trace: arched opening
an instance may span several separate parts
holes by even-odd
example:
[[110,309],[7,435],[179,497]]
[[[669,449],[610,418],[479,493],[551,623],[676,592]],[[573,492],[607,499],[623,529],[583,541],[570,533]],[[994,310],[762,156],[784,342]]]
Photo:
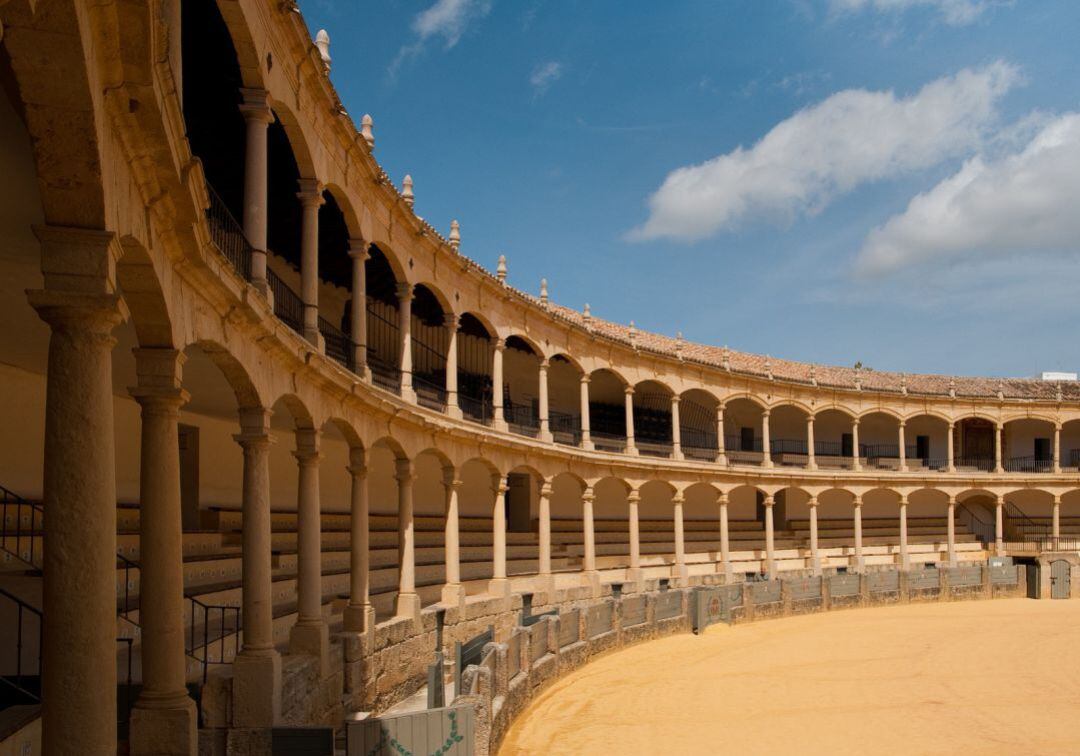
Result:
[[719,403],[715,396],[703,390],[692,389],[682,393],[679,404],[681,449],[684,457],[705,461],[715,461],[719,453],[717,411]]
[[493,537],[493,518],[496,489],[503,479],[489,460],[474,457],[460,467],[458,475],[462,483],[459,493],[460,524],[462,549],[461,556],[461,575],[466,591],[470,595],[481,594],[487,590],[487,582],[493,575],[494,544]]
[[633,398],[634,442],[639,454],[662,457],[670,457],[673,449],[672,391],[665,385],[656,381],[649,380],[638,383],[634,388]]
[[934,415],[923,414],[906,419],[905,428],[905,447],[906,465],[909,470],[936,470],[943,471],[948,469],[949,426],[947,421]]
[[401,387],[400,355],[401,351],[400,315],[398,293],[399,282],[386,256],[379,247],[372,245],[369,249],[369,256],[365,263],[367,310],[367,362],[375,385],[395,393],[400,393]]
[[717,498],[719,492],[709,483],[698,483],[690,486],[684,491],[684,538],[687,557],[691,574],[711,573],[715,571],[712,562],[719,560],[719,524]]
[[859,429],[859,449],[855,448],[853,421],[852,416],[842,410],[834,409],[825,409],[815,414],[814,423],[815,455],[817,466],[827,468],[849,468],[853,466],[856,453],[860,458],[864,457],[862,428],[861,423]]
[[539,434],[539,381],[540,355],[526,340],[518,336],[510,336],[505,340],[504,362],[503,411],[505,420],[510,430],[523,435],[535,437]]
[[598,450],[617,452],[625,451],[626,445],[626,417],[624,396],[626,385],[621,378],[611,371],[601,368],[591,373],[588,388],[588,397],[590,437],[594,447]]
[[671,573],[671,567],[674,563],[675,542],[673,497],[675,492],[671,484],[660,480],[650,480],[640,485],[639,522],[642,562],[647,577],[668,577]]
[[736,464],[746,464],[759,465],[763,462],[762,449],[762,425],[763,409],[761,405],[745,397],[730,399],[725,405],[725,450],[729,461]]
[[548,372],[549,414],[549,425],[553,440],[557,443],[575,446],[580,445],[581,438],[580,390],[582,371],[578,366],[564,355],[556,355],[550,358]]
[[328,189],[322,192],[323,203],[318,212],[318,328],[323,340],[326,355],[348,369],[355,371],[355,342],[351,334],[352,328],[350,312],[352,277],[352,261],[349,255],[351,234],[343,211],[334,195]]
[[805,466],[809,460],[808,443],[807,412],[799,406],[788,404],[781,404],[771,408],[769,421],[770,431],[770,441],[769,446],[771,458],[774,464],[785,466]]
[[972,472],[977,471],[992,472],[996,465],[996,427],[992,421],[979,417],[967,417],[955,423],[954,440],[955,466],[958,471]]
[[1068,420],[1062,424],[1060,435],[1060,464],[1062,468],[1071,471],[1080,471],[1080,419]]
[[446,325],[446,313],[437,297],[430,288],[424,285],[416,285],[411,309],[412,383],[419,404],[438,411],[445,411],[447,398],[446,385],[447,353],[449,334]]
[[900,464],[899,441],[899,421],[892,415],[882,412],[871,412],[858,418],[859,448],[859,455],[865,466],[887,470],[898,470]]
[[493,396],[492,373],[494,342],[492,335],[479,318],[470,313],[465,313],[459,319],[457,338],[458,374],[458,404],[465,418],[487,425],[491,424],[493,417]]
[[1002,464],[1005,472],[1034,473],[1050,473],[1054,471],[1054,446],[1055,428],[1054,424],[1044,419],[1026,418],[1009,421],[1004,424],[1002,434]]

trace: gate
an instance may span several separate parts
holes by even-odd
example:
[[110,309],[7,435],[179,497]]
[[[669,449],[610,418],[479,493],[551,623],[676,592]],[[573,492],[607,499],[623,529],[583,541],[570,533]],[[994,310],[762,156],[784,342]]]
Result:
[[1051,562],[1051,599],[1068,599],[1070,596],[1070,563],[1064,560],[1055,560]]
[[346,723],[347,756],[430,756],[434,754],[449,756],[469,756],[475,752],[475,732],[474,711],[471,706],[458,706],[400,714],[396,716],[374,718]]

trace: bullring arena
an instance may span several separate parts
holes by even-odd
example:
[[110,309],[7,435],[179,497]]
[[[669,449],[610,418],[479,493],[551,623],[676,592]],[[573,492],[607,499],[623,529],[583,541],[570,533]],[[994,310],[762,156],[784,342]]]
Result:
[[[103,754],[396,753],[542,753],[549,722],[600,751],[616,718],[619,738],[670,738],[686,752],[709,750],[686,735],[689,719],[732,746],[806,736],[809,719],[821,745],[840,752],[902,732],[926,751],[1066,751],[1075,738],[1076,603],[1080,590],[1080,384],[902,373],[796,363],[635,330],[511,286],[504,260],[491,272],[472,260],[457,221],[436,227],[415,215],[412,179],[393,180],[379,167],[374,119],[347,113],[330,83],[326,36],[313,37],[291,0],[167,0],[151,3],[0,0],[0,131],[2,135],[0,403],[2,414],[0,626],[5,693],[0,753]],[[681,694],[719,708],[674,708]],[[841,633],[851,645],[812,642]],[[561,740],[551,752],[585,752]]]

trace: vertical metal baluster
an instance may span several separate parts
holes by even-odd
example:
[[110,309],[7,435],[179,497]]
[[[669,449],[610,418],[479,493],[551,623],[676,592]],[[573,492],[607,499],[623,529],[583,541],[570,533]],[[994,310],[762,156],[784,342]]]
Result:
[[17,606],[17,640],[16,649],[17,653],[16,672],[17,685],[21,688],[23,687],[21,667],[22,655],[23,617],[23,606],[20,602]]

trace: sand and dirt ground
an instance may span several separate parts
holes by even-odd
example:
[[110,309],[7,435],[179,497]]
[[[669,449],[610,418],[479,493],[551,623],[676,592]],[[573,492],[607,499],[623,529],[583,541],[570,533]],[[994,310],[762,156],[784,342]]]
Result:
[[503,743],[499,756],[530,754],[712,754],[730,753],[933,754],[1080,754],[1080,601],[1011,599],[861,609],[710,628],[701,636],[681,635],[653,641],[605,656],[553,684],[518,718]]

